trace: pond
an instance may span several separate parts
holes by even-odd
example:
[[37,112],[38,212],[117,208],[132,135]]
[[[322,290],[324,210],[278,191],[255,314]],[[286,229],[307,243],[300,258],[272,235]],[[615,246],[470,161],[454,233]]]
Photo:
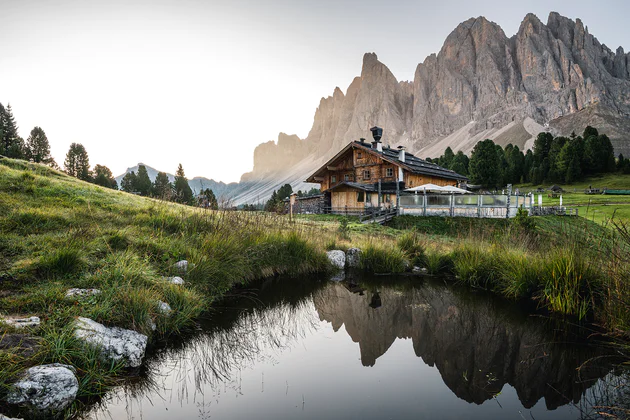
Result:
[[82,417],[88,419],[250,419],[434,419],[573,419],[593,414],[592,406],[605,403],[607,385],[617,379],[603,346],[590,344],[580,336],[585,333],[547,317],[531,315],[531,309],[479,292],[456,288],[437,280],[383,277],[341,283],[301,279],[275,279],[251,285],[222,302],[199,327],[198,333],[177,344],[153,351],[147,358],[141,374],[111,391]]

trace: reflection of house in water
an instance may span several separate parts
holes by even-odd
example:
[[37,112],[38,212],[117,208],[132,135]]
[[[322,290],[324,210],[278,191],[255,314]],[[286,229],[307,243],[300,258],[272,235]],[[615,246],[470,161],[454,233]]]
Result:
[[[378,358],[385,353],[397,338],[411,338],[416,355],[429,365],[437,367],[446,385],[460,398],[466,401],[481,404],[500,391],[506,383],[514,387],[524,407],[531,408],[543,397],[548,408],[553,409],[572,401],[577,403],[588,388],[610,370],[588,364],[578,373],[575,368],[596,355],[582,347],[557,344],[547,332],[543,324],[533,319],[501,313],[487,299],[464,299],[446,288],[426,285],[403,293],[383,287],[378,294],[366,290],[364,295],[352,293],[341,284],[335,284],[314,294],[314,303],[321,319],[330,322],[336,332],[343,325],[353,341],[359,344],[363,366],[373,366]],[[380,305],[377,311],[372,306],[377,300]]]

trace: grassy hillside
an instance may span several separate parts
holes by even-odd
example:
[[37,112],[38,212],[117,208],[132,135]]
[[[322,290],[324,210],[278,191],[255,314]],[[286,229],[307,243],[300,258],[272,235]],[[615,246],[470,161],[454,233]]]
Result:
[[[85,183],[43,166],[0,157],[0,315],[34,315],[42,318],[42,325],[32,332],[37,338],[36,352],[27,356],[21,351],[0,351],[0,398],[19,371],[28,365],[51,362],[67,363],[77,367],[81,385],[80,397],[101,393],[122,367],[101,362],[93,353],[86,352],[72,337],[71,321],[77,316],[85,316],[102,323],[136,330],[150,336],[151,340],[177,333],[190,326],[214,299],[221,296],[235,284],[281,272],[294,275],[328,270],[328,262],[322,248],[305,226],[296,228],[277,216],[230,212],[211,212],[136,196]],[[172,265],[183,258],[193,265],[185,277],[187,284],[183,287],[170,284],[163,277],[177,274]],[[65,299],[65,291],[73,287],[101,289],[103,294],[87,299]],[[168,302],[174,314],[168,317],[158,310],[157,301]],[[16,332],[7,326],[0,324],[0,335]]]
[[[87,350],[73,338],[72,322],[75,316],[85,316],[105,324],[136,330],[150,336],[150,343],[186,330],[234,285],[258,278],[283,273],[296,277],[308,273],[326,273],[330,268],[324,250],[358,247],[363,250],[362,268],[375,273],[400,273],[415,265],[476,288],[485,288],[510,299],[534,299],[540,306],[561,314],[594,320],[611,329],[630,330],[629,237],[581,218],[548,217],[501,220],[399,217],[389,226],[368,226],[337,216],[302,216],[291,222],[288,217],[256,212],[217,212],[188,207],[101,188],[40,165],[0,157],[0,315],[40,316],[43,325],[26,331],[30,338],[23,347],[3,348],[3,339],[18,332],[0,322],[0,412],[6,412],[1,400],[21,370],[35,364],[58,362],[76,366],[80,383],[79,400],[65,416],[79,408],[86,397],[102,394],[119,374],[129,374],[120,365],[103,362],[95,351]],[[178,274],[173,265],[184,258],[192,264],[183,287],[172,285],[163,277]],[[65,291],[73,287],[101,289],[103,294],[85,299],[65,299]],[[167,302],[174,310],[170,317],[158,311],[158,301]]]

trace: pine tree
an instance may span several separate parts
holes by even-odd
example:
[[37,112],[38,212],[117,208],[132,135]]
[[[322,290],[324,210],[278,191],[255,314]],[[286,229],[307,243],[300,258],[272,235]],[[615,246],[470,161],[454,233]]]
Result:
[[167,174],[163,172],[158,172],[152,186],[152,190],[151,194],[155,197],[159,198],[163,200],[170,200],[172,195],[173,186],[169,180]]
[[217,210],[218,208],[218,202],[216,197],[214,193],[210,188],[206,188],[206,189],[201,191],[201,195],[206,201],[209,209]]
[[469,173],[469,158],[462,151],[458,151],[458,152],[454,157],[449,168],[450,169],[461,175],[467,176]]
[[180,162],[176,173],[174,185],[174,196],[175,201],[180,203],[185,204],[191,205],[193,201],[193,194],[192,190],[189,185],[182,166]]
[[145,166],[140,164],[138,168],[138,172],[136,175],[135,192],[139,193],[143,196],[147,196],[150,194],[152,183],[149,177]]
[[10,104],[5,108],[0,103],[0,154],[4,155],[11,158],[16,158],[20,159],[25,157],[25,149],[23,140],[18,136],[18,128],[14,118]]
[[45,133],[41,128],[36,126],[31,131],[26,143],[27,156],[32,161],[36,163],[47,163],[51,162],[52,158],[50,154],[50,147],[49,142]]
[[93,182],[98,185],[108,188],[114,189],[118,189],[117,183],[110,169],[107,166],[96,164],[93,171],[94,173],[94,178]]
[[132,171],[124,175],[121,181],[121,190],[125,191],[126,192],[132,193],[136,192],[136,185],[137,179],[136,175],[134,171]]
[[66,156],[64,163],[66,173],[79,179],[86,181],[90,181],[91,179],[89,160],[87,152],[83,145],[78,143],[72,143]]
[[480,184],[485,187],[492,188],[497,187],[500,183],[500,178],[501,174],[499,165],[500,165],[499,155],[495,144],[492,140],[486,139],[476,144],[472,152],[469,165],[469,173],[472,183],[476,184]]
[[287,183],[282,186],[278,189],[277,195],[278,201],[281,201],[289,197],[293,191],[291,185]]

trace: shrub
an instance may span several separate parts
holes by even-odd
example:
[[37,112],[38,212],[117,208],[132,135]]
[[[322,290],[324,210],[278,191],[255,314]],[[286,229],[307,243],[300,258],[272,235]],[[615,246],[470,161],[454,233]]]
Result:
[[404,272],[406,267],[405,262],[405,255],[403,251],[398,248],[393,246],[385,247],[379,247],[372,244],[368,244],[362,248],[362,253],[360,265],[360,268],[370,272],[382,274],[385,273],[400,273]]
[[425,256],[424,244],[419,234],[414,229],[404,234],[399,238],[397,243],[399,248],[407,254],[411,260],[415,265],[424,265],[426,257]]

